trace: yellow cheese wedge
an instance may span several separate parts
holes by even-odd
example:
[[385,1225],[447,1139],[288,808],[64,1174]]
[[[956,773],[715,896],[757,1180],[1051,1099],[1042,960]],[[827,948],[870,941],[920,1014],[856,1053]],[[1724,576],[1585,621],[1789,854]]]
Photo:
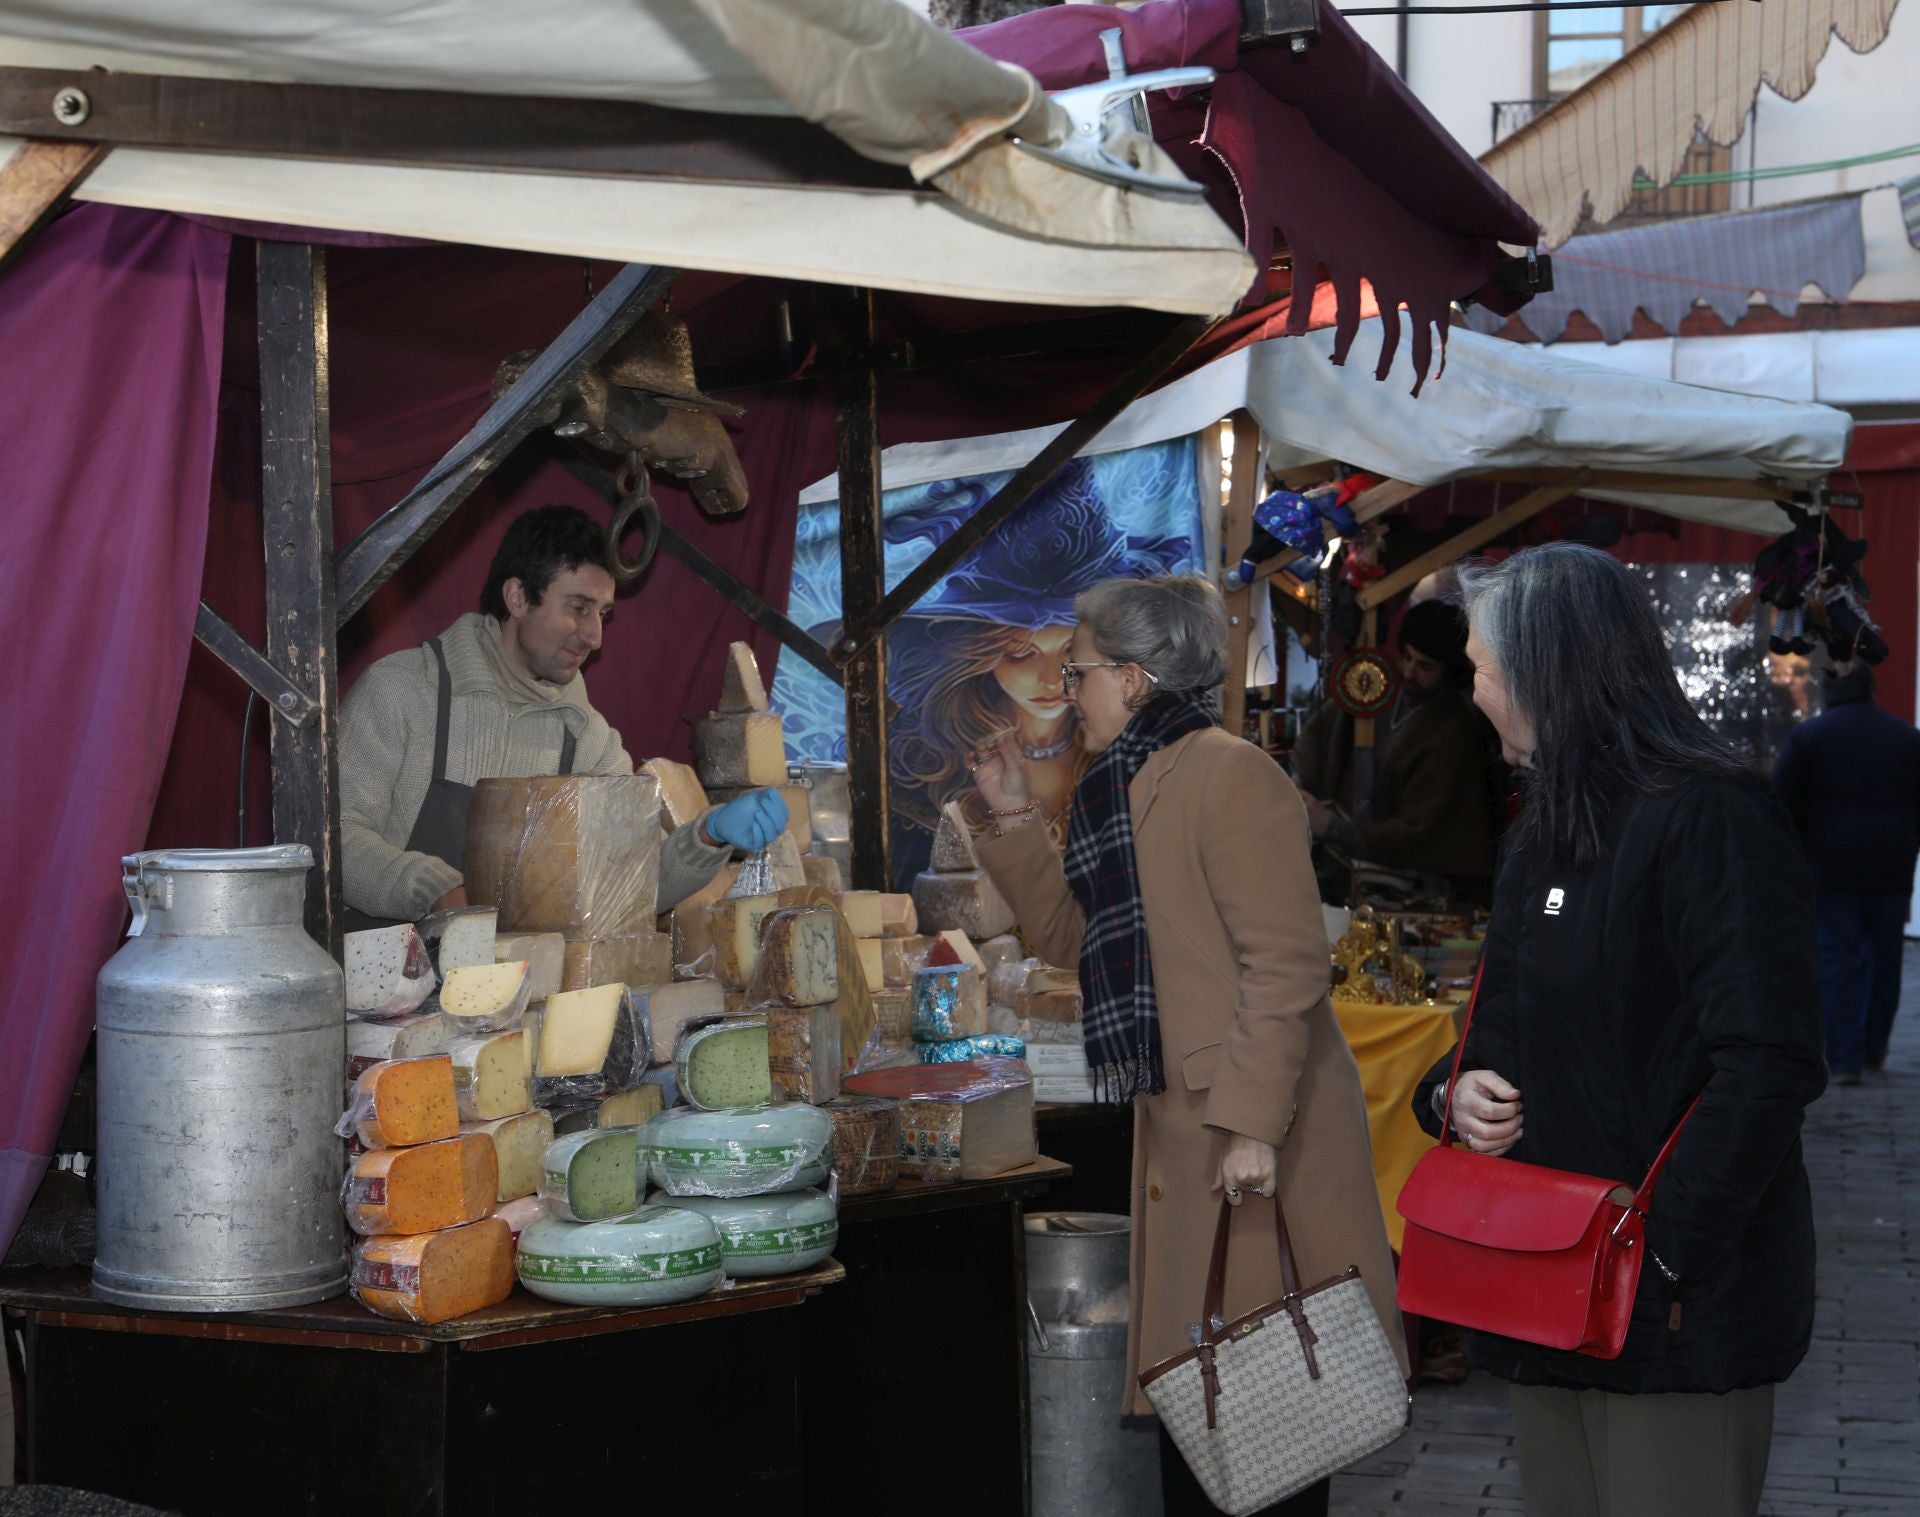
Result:
[[463,1135],[410,1147],[369,1150],[353,1157],[341,1198],[350,1228],[362,1235],[419,1233],[455,1226],[489,1216],[496,1198],[498,1171],[494,1145],[485,1135]]
[[368,1238],[356,1248],[351,1280],[352,1295],[369,1309],[384,1316],[425,1324],[443,1322],[503,1301],[515,1286],[513,1234],[505,1221],[491,1217],[461,1226],[408,1236]]
[[694,721],[692,736],[697,768],[702,782],[710,788],[752,788],[782,785],[787,776],[782,720],[779,714],[763,711],[744,713],[715,713]]
[[[856,939],[856,945],[869,992],[877,992],[885,988],[887,982],[884,963],[883,945],[886,940],[874,938]],[[894,939],[902,942],[911,940],[905,939]]]
[[520,1018],[530,1000],[532,985],[529,962],[523,959],[508,962],[460,967],[450,972],[441,990],[441,1012],[474,1031],[502,1031]]
[[459,1038],[448,1044],[445,1050],[452,1061],[457,1108],[462,1122],[493,1120],[526,1111],[533,1105],[526,1067],[527,1028],[517,1027],[504,1032]]
[[494,962],[507,963],[522,960],[528,962],[529,1002],[537,1002],[565,987],[563,977],[567,947],[567,940],[559,933],[515,933],[498,934],[494,946]]
[[462,1123],[462,1134],[484,1138],[494,1150],[498,1178],[496,1200],[503,1203],[534,1194],[537,1188],[542,1158],[555,1133],[555,1122],[550,1112],[535,1109],[489,1121]]
[[730,644],[718,710],[724,713],[765,712],[769,706],[768,697],[755,656],[747,643],[737,641]]
[[450,1058],[445,1054],[391,1061],[373,1066],[357,1078],[350,1110],[358,1140],[368,1148],[411,1145],[452,1137],[458,1132],[459,1120]]
[[616,983],[575,991],[565,991],[549,997],[540,1021],[539,1046],[535,1061],[535,1076],[543,1078],[590,1075],[602,1072],[614,1040],[626,988]]
[[697,821],[709,809],[709,798],[692,766],[656,757],[641,766],[641,772],[652,775],[659,783],[661,824],[663,832],[669,832]]

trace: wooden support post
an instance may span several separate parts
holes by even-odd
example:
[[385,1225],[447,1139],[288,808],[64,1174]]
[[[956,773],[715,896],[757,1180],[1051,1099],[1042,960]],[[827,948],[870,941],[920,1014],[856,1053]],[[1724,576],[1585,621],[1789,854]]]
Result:
[[1582,469],[1570,473],[1554,483],[1543,485],[1513,504],[1498,511],[1366,587],[1357,598],[1362,611],[1371,612],[1430,573],[1458,559],[1585,487],[1591,480],[1591,471]]
[[301,726],[274,721],[271,731],[275,841],[306,844],[313,852],[306,915],[308,933],[339,957],[343,915],[338,770],[338,683],[330,455],[327,305],[324,252],[307,244],[258,243],[258,332],[261,398],[262,501],[266,580],[266,652],[269,661],[316,704],[315,718]]
[[29,138],[0,165],[0,270],[24,247],[33,235],[57,215],[74,192],[110,150],[101,144]]
[[[876,371],[869,365],[853,365],[836,377],[842,608],[844,627],[864,626],[886,596]],[[883,634],[863,644],[843,665],[851,813],[851,882],[856,889],[890,890],[889,784],[885,639]],[[874,340],[872,292],[860,289],[849,298],[846,342],[864,352]]]
[[[1252,416],[1243,410],[1233,414],[1230,484],[1221,537],[1223,566],[1236,569],[1251,544],[1254,508],[1260,495],[1261,430]],[[1225,595],[1229,624],[1229,658],[1222,698],[1223,725],[1228,732],[1238,737],[1244,732],[1249,639],[1252,628],[1253,586],[1243,585]]]

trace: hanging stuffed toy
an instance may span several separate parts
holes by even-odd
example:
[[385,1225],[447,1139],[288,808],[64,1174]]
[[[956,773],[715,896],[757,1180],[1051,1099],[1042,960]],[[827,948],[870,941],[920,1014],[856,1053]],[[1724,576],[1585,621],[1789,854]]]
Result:
[[1279,489],[1255,506],[1253,539],[1237,570],[1240,584],[1251,583],[1261,563],[1277,556],[1292,554],[1278,567],[1303,582],[1312,580],[1324,555],[1329,535],[1350,538],[1358,531],[1348,501],[1373,480],[1371,476],[1355,475],[1337,484],[1324,485],[1303,493]]
[[1830,512],[1814,513],[1783,502],[1782,507],[1793,524],[1791,530],[1762,549],[1754,562],[1754,592],[1737,603],[1730,619],[1741,623],[1754,598],[1774,608],[1774,624],[1768,647],[1776,654],[1809,654],[1817,634],[1835,663],[1859,659],[1875,665],[1887,657],[1888,647],[1865,610],[1871,594],[1860,568],[1869,544],[1846,537]]

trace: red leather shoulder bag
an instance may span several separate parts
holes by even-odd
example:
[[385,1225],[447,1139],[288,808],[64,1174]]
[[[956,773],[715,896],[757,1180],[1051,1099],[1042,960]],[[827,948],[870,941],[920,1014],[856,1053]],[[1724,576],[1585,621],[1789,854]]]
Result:
[[1471,1152],[1452,1143],[1451,1109],[1464,1049],[1486,968],[1482,960],[1451,1069],[1439,1146],[1422,1157],[1403,1188],[1396,1206],[1406,1225],[1396,1298],[1403,1311],[1544,1346],[1612,1360],[1624,1346],[1645,1252],[1643,1230],[1655,1187],[1699,1098],[1689,1105],[1636,1189],[1621,1182]]

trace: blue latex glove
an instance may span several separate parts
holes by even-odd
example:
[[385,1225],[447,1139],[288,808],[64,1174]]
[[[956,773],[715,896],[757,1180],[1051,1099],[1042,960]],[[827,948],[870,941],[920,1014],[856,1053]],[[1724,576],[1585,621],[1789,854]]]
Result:
[[755,852],[766,848],[787,828],[788,816],[786,804],[778,792],[771,789],[760,789],[741,794],[708,815],[703,822],[704,831],[716,841],[727,842],[747,852]]

